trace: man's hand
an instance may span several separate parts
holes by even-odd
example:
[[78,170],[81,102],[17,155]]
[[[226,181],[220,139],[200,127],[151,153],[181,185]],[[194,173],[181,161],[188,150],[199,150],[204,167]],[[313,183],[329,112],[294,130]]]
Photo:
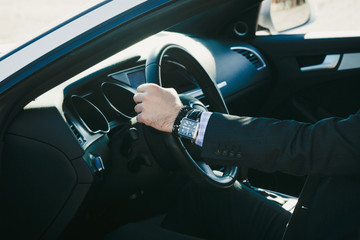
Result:
[[163,88],[157,85],[153,84],[142,84],[137,88],[137,92],[133,98],[136,104],[137,104],[134,109],[138,114],[136,118],[138,122],[143,123],[156,129],[162,131],[171,133],[174,122],[180,110],[183,106],[176,91],[172,88]]

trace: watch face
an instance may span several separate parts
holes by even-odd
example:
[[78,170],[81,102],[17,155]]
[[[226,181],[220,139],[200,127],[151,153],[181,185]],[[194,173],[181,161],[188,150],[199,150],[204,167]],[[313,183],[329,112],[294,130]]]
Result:
[[199,125],[200,124],[196,121],[186,118],[183,118],[179,127],[178,133],[180,136],[192,139],[195,139],[196,137],[197,132]]

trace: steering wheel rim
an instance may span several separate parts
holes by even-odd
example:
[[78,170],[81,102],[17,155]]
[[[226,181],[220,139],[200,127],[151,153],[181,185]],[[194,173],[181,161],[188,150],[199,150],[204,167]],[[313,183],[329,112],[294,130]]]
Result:
[[[165,55],[171,52],[177,59],[181,59],[181,62],[191,62],[190,66],[192,68],[192,73],[196,73],[200,77],[195,77],[204,95],[208,100],[215,111],[224,113],[228,113],[227,108],[220,92],[215,83],[198,62],[187,50],[180,46],[175,44],[171,44],[158,48],[151,52],[146,62],[145,73],[147,83],[153,83],[162,86],[161,77],[161,66]],[[185,146],[183,141],[178,137],[176,137],[172,134],[164,134],[163,136],[164,140],[173,143],[175,142],[180,151],[183,155],[180,163],[194,181],[199,182],[207,182],[217,187],[224,188],[232,186],[236,179],[238,168],[237,166],[229,166],[225,167],[222,176],[215,174],[211,167],[203,161],[196,161]],[[174,144],[169,144],[169,146],[174,146]],[[198,101],[198,105],[199,100],[193,99]]]

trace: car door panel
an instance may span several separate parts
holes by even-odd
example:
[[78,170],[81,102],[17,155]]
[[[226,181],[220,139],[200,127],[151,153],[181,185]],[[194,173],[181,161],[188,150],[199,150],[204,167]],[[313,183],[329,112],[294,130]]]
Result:
[[[355,54],[360,52],[359,38],[305,39],[305,35],[278,35],[274,36],[259,36],[248,42],[261,52],[267,62],[272,74],[272,82],[261,95],[261,107],[252,103],[250,107],[257,108],[250,114],[254,116],[269,117],[280,119],[292,119],[300,121],[313,123],[323,118],[339,116],[344,118],[358,110],[360,106],[358,94],[360,87],[360,69],[339,70],[344,54]],[[269,174],[250,169],[249,176],[251,183],[256,186],[260,186],[293,195],[299,195],[306,177],[296,177],[281,173]],[[247,114],[250,110],[244,110],[242,102],[250,103],[247,98],[241,97],[231,104],[231,113],[239,115]],[[326,56],[332,56],[339,55],[335,66],[323,69],[312,69],[304,71],[307,67],[322,65],[325,61]]]
[[[261,50],[271,64],[274,82],[273,89],[265,108],[267,112],[277,111],[284,118],[293,118],[303,121],[313,122],[325,117],[338,116],[345,117],[359,109],[358,91],[360,88],[360,79],[359,81],[360,69],[356,61],[360,51],[359,38],[309,39],[305,39],[304,35],[279,35],[277,36],[270,36],[258,37],[252,42],[256,47]],[[328,57],[334,56],[338,58],[334,67],[310,69],[315,66],[325,66]],[[288,110],[286,114],[284,110]]]

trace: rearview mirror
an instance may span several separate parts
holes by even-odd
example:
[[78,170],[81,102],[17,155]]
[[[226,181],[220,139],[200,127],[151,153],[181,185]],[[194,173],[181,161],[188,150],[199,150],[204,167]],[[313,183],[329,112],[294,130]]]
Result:
[[272,34],[286,31],[303,25],[310,22],[314,17],[312,4],[307,0],[265,0],[262,4],[258,23],[261,27],[267,30]]

